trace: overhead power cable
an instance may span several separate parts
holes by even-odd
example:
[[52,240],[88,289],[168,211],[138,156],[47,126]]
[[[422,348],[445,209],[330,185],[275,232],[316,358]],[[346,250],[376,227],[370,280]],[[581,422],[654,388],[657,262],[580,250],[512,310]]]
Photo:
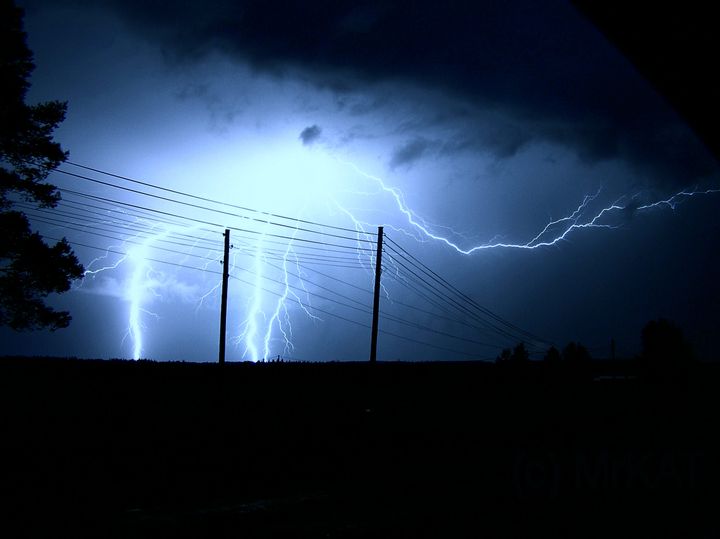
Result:
[[[337,247],[356,251],[361,250],[372,251],[375,249],[369,248],[362,248],[334,243],[289,236],[230,226],[211,221],[193,218],[166,211],[154,209],[139,205],[81,192],[76,191],[64,188],[59,188],[60,191],[87,198],[117,204],[124,206],[153,212],[165,216],[173,217],[222,229],[226,228],[233,230],[255,235],[260,235],[273,238],[278,238],[311,244]],[[356,241],[353,237],[350,241]]]
[[[91,230],[97,230],[110,233],[114,233],[119,230],[127,233],[136,238],[140,236],[150,239],[154,236],[162,234],[166,234],[173,237],[182,236],[189,238],[184,241],[175,241],[171,239],[163,238],[154,238],[153,241],[172,244],[185,247],[194,248],[199,248],[214,251],[221,251],[217,243],[211,240],[202,238],[193,238],[188,235],[181,235],[168,231],[160,230],[144,227],[140,227],[125,225],[121,225],[114,229],[110,229],[106,226],[96,226],[97,221],[93,219],[87,222],[80,222],[52,217],[45,215],[38,216],[34,214],[35,210],[30,210],[32,212],[30,215],[34,222],[40,222],[56,226],[67,226],[69,229],[84,233],[92,233]],[[54,210],[46,213],[53,215],[57,214],[62,217],[68,214]],[[200,241],[213,244],[211,246],[198,244]],[[70,216],[70,219],[79,219],[78,217]],[[193,240],[195,243],[188,243]]]
[[388,257],[396,263],[401,266],[414,277],[416,281],[422,282],[430,293],[442,301],[453,307],[465,315],[470,317],[486,327],[506,336],[512,341],[518,340],[517,336],[504,329],[499,327],[489,320],[484,319],[470,308],[439,290],[420,276],[401,261],[388,254]]
[[[215,271],[204,268],[166,261],[166,260],[143,257],[143,259],[152,262],[164,264],[187,269],[195,270],[218,275],[222,275],[222,272]],[[73,246],[75,246],[87,248],[115,254],[122,256],[127,256],[127,253],[125,253],[104,247],[101,247],[75,241],[71,241],[66,239],[67,243]],[[53,241],[61,241],[61,238],[51,237],[53,236],[42,235],[43,238]]]
[[[158,185],[109,172],[70,161],[66,161],[67,164],[83,169],[130,182],[135,184],[144,186],[202,201],[216,204],[227,207],[268,216],[269,217],[278,218],[327,228],[356,233],[357,231],[353,229],[297,218],[282,215],[255,209],[218,200],[164,187]],[[368,232],[369,235],[377,235],[377,233],[372,232]]]
[[[259,218],[226,211],[179,200],[115,184],[87,176],[71,172],[61,169],[55,171],[71,177],[88,181],[101,185],[141,195],[168,202],[227,216],[259,223],[325,236],[353,241],[361,241],[371,243],[374,240],[362,240],[356,237],[349,237],[337,234],[301,227],[294,225]],[[350,231],[357,234],[356,230],[345,229]],[[165,190],[165,188],[155,187],[159,189]],[[263,213],[256,210],[255,213]]]
[[497,343],[490,343],[479,341],[465,337],[460,336],[439,330],[433,329],[428,326],[413,322],[388,314],[381,314],[382,319],[414,328],[419,330],[436,334],[441,336],[458,340],[485,347],[498,348]]
[[[150,225],[145,223],[138,223],[134,220],[108,216],[104,212],[110,212],[117,213],[125,217],[132,217],[145,221],[149,221],[166,224],[178,227],[183,227],[195,231],[216,234],[215,230],[194,226],[190,227],[172,220],[160,218],[154,216],[148,217],[143,213],[135,214],[127,211],[123,211],[116,208],[104,208],[100,206],[89,204],[81,204],[63,199],[60,205],[63,206],[69,202],[73,204],[72,208],[98,216],[98,221],[105,222],[106,219],[117,219],[118,221],[150,227]],[[324,246],[306,245],[301,245],[293,246],[293,251],[301,252],[297,249],[302,249],[314,251],[345,253],[347,250],[341,250]],[[214,245],[215,241],[209,238],[199,238],[196,236],[175,231],[171,231],[170,235],[186,237],[194,241],[212,242]],[[290,243],[289,242],[264,239],[263,243],[286,246]],[[240,239],[254,239],[247,235],[237,234],[233,238],[234,243],[239,243]],[[347,246],[342,246],[346,249],[351,249],[354,251],[374,251],[371,249]],[[86,206],[102,210],[98,211],[87,210],[82,206]],[[49,213],[54,213],[58,211],[56,208],[52,210],[42,210]],[[26,205],[31,209],[35,209],[40,210],[29,205]],[[79,217],[78,213],[73,215]]]
[[[390,301],[391,305],[396,305],[428,315],[438,319],[444,320],[476,330],[483,331],[487,329],[470,323],[461,319],[443,315],[436,312],[421,308],[401,301],[393,298],[388,298],[388,301]],[[390,276],[397,282],[402,285],[408,285],[403,280],[398,278],[390,272]],[[416,293],[419,293],[418,289],[412,288],[408,288]],[[446,314],[449,311],[443,310]]]
[[482,305],[459,290],[411,254],[391,238],[387,238],[391,244],[389,248],[407,260],[439,284],[453,293],[479,311],[525,337],[535,341],[547,344],[552,344],[551,342],[529,332],[506,320]]
[[[155,217],[148,217],[142,213],[136,214],[114,208],[104,208],[100,206],[89,204],[80,204],[62,199],[60,206],[64,206],[69,202],[73,203],[70,209],[96,216],[96,222],[106,223],[108,219],[112,219],[135,226],[141,226],[155,230],[148,222],[167,224],[177,227],[182,227],[194,231],[216,234],[216,231],[196,226],[189,227],[172,220]],[[293,250],[304,249],[316,251],[343,253],[347,251],[322,246],[304,245],[293,246]],[[195,235],[187,234],[173,230],[169,234],[175,236],[185,237],[194,242],[198,241],[215,243],[215,240],[207,238],[199,238]],[[50,213],[63,213],[57,209],[41,209],[27,204],[21,206],[32,210]],[[265,239],[264,243],[287,246],[289,242],[283,242]],[[250,239],[249,235],[234,235],[234,243],[238,243],[240,239]],[[77,218],[87,218],[77,213],[67,212],[67,214]],[[372,251],[368,249],[345,246],[353,250]],[[112,216],[108,216],[105,212],[118,213],[121,217]],[[98,211],[88,210],[84,206],[102,210]],[[122,217],[131,217],[131,219],[126,219]]]
[[[70,226],[65,226],[65,228],[82,232],[95,236],[113,240],[125,244],[125,243],[144,247],[156,250],[158,250],[189,257],[199,258],[207,261],[211,261],[214,259],[210,259],[206,256],[196,254],[163,247],[150,245],[127,238],[117,238],[117,237],[101,233],[84,231]],[[214,252],[223,252],[219,249],[215,249]],[[128,256],[127,252],[121,254],[124,256]],[[113,250],[108,249],[108,252],[117,252]]]

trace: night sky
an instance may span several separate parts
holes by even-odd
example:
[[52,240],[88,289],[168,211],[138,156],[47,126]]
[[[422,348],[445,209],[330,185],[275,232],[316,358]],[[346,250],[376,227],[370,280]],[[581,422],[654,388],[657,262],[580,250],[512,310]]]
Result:
[[[363,360],[369,357],[373,235],[382,224],[390,240],[381,306],[379,360],[489,359],[521,339],[518,327],[540,338],[526,340],[539,358],[548,343],[582,342],[595,358],[609,357],[612,337],[620,356],[631,357],[640,351],[640,331],[647,321],[664,316],[677,322],[701,359],[712,359],[720,313],[720,193],[676,196],[673,204],[650,205],[679,193],[720,188],[719,164],[666,101],[588,20],[566,2],[399,2],[184,2],[43,0],[19,2],[26,9],[25,26],[36,65],[28,101],[67,100],[68,116],[55,135],[75,163],[144,182],[146,186],[65,163],[61,170],[126,188],[122,189],[57,172],[48,180],[66,190],[54,216],[26,210],[47,238],[66,236],[89,273],[67,294],[51,299],[52,305],[70,310],[74,320],[66,330],[20,334],[0,330],[4,353],[213,361],[217,356],[223,227],[234,228],[228,321],[228,361],[281,357],[302,360]],[[435,280],[410,275],[408,252],[467,296],[513,326],[455,309]],[[259,213],[184,197],[186,193],[275,215]],[[586,224],[612,204],[591,227],[576,227],[557,239],[570,224]],[[574,215],[576,221],[559,221],[533,242],[548,223]]]

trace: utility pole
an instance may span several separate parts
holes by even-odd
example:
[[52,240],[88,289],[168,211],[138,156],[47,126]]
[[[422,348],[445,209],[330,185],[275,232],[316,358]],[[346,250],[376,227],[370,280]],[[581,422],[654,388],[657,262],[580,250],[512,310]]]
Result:
[[230,238],[230,230],[226,229],[224,233],[224,256],[223,265],[222,286],[220,329],[219,348],[219,364],[224,364],[225,360],[226,330],[227,304],[227,299],[229,272],[229,260]]
[[372,329],[371,341],[370,362],[375,364],[377,355],[378,325],[381,275],[381,266],[383,239],[383,227],[379,225],[377,236],[377,244],[376,265],[374,291]]

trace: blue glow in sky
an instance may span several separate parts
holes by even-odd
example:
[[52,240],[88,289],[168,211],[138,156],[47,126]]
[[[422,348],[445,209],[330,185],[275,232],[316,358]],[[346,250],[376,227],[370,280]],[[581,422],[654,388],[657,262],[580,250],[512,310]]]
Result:
[[[208,36],[199,21],[182,45],[175,34],[194,14],[180,9],[175,15],[186,22],[158,19],[155,33],[147,30],[155,9],[136,10],[133,3],[88,8],[76,3],[27,2],[26,28],[37,63],[30,100],[60,99],[69,101],[69,112],[56,137],[70,153],[72,161],[167,188],[288,217],[357,230],[356,241],[338,240],[339,244],[372,247],[368,233],[384,224],[389,237],[482,305],[523,328],[561,345],[579,339],[598,357],[607,356],[611,337],[622,355],[637,353],[642,324],[661,315],[678,321],[702,355],[708,355],[717,318],[717,195],[698,196],[673,208],[642,208],[683,190],[713,190],[720,184],[716,168],[707,166],[701,145],[647,84],[571,7],[547,3],[537,17],[556,13],[581,56],[557,47],[556,37],[517,24],[506,29],[517,38],[512,45],[493,31],[466,46],[496,46],[507,63],[488,62],[485,80],[465,71],[473,62],[421,64],[398,44],[396,71],[386,69],[386,60],[348,56],[346,65],[313,44],[289,53],[278,44],[276,57],[233,35]],[[153,234],[121,228],[117,204],[98,204],[119,241],[45,222],[43,231],[86,245],[111,247],[108,254],[78,245],[74,249],[91,273],[68,294],[52,301],[73,313],[72,327],[59,333],[6,337],[6,352],[209,361],[216,359],[222,226],[241,227],[248,232],[233,232],[228,360],[274,357],[327,360],[367,359],[373,263],[372,252],[314,251],[298,240],[313,234],[226,215],[216,203],[208,212],[54,173],[50,181],[67,189],[180,215],[163,222],[155,215],[123,210]],[[492,358],[511,341],[456,313],[446,312],[387,271],[381,329],[406,338],[381,336],[380,359]],[[651,118],[652,141],[618,99],[646,106],[637,115]],[[358,32],[352,12],[336,21],[338,32]],[[65,211],[78,216],[79,197],[64,194]],[[377,14],[369,26],[391,24],[393,15]],[[615,202],[618,207],[594,223],[591,218]],[[223,13],[223,2],[203,15],[211,19]],[[301,140],[302,131],[315,126],[312,139]],[[582,56],[592,58],[596,69],[589,73]],[[325,257],[322,265],[310,264],[312,254]],[[185,218],[213,221],[215,229]],[[132,188],[127,182],[105,177],[105,181]],[[64,170],[87,174],[67,164]]]

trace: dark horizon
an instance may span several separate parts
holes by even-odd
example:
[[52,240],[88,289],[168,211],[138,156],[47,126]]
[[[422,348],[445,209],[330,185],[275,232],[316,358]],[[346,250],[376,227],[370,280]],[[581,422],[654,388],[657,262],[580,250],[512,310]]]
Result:
[[718,442],[709,426],[718,407],[719,364],[694,365],[684,378],[611,377],[595,380],[582,371],[524,370],[484,364],[377,363],[191,364],[137,361],[0,360],[0,417],[5,435],[2,529],[32,537],[238,537],[329,537],[349,538],[390,536],[437,537],[559,535],[602,537],[616,533],[703,537],[717,533]]

